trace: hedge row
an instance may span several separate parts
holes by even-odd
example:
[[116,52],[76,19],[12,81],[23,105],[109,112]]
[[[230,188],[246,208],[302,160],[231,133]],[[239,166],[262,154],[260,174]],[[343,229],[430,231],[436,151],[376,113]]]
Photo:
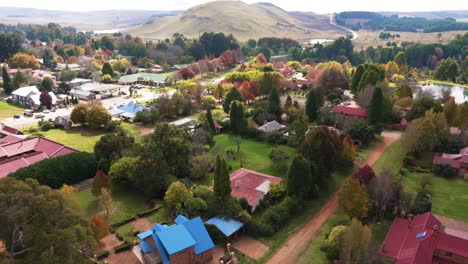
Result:
[[132,216],[123,220],[122,221],[111,224],[112,229],[113,228],[117,228],[135,220],[138,216],[139,218],[148,216],[156,212],[162,208],[162,205],[158,205],[153,208],[147,210],[141,211],[136,213],[135,216]]
[[20,169],[8,176],[19,180],[23,180],[27,178],[32,178],[38,180],[39,183],[49,186],[52,188],[59,188],[64,184],[71,185],[85,180],[95,176],[97,168],[97,164],[93,153],[80,152],[76,153],[73,153],[58,157],[44,160],[27,167]]
[[132,244],[130,244],[126,242],[124,242],[124,243],[117,246],[113,248],[113,250],[116,254],[117,253],[129,250],[132,248]]
[[106,250],[107,251],[104,251],[100,252],[95,255],[96,260],[98,260],[98,261],[103,259],[109,256],[110,252]]

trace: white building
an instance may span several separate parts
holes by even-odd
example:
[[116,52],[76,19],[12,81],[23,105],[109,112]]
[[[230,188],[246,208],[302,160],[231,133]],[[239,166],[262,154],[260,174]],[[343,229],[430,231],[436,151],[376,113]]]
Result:
[[[35,86],[30,86],[26,87],[23,87],[16,90],[12,92],[12,100],[14,103],[26,106],[34,107],[38,107],[41,105],[40,100],[40,93],[39,89]],[[55,105],[57,101],[57,98],[53,92],[49,92],[50,97],[51,95],[52,101],[52,105]]]

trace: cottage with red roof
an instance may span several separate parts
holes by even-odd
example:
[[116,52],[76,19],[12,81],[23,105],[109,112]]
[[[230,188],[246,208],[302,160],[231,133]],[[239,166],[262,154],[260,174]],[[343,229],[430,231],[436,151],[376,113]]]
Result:
[[53,158],[76,152],[78,152],[77,150],[70,148],[62,144],[40,137],[26,139],[22,139],[12,135],[0,139],[0,178],[5,177],[9,174],[14,172],[19,169],[49,158]]
[[430,213],[426,213],[415,216],[412,220],[400,218],[395,219],[380,251],[381,255],[393,260],[395,264],[464,264],[468,263],[468,237],[462,232],[454,230],[448,228],[443,231],[441,222]]
[[444,153],[442,154],[436,153],[434,157],[433,162],[435,164],[447,164],[458,171],[460,176],[461,177],[462,177],[466,180],[468,180],[468,147],[465,148],[461,150],[460,150],[459,154],[448,154]]
[[340,126],[344,126],[350,122],[353,122],[357,120],[367,120],[368,114],[366,110],[362,108],[351,107],[347,106],[339,105],[335,105],[332,110],[335,115],[336,121],[336,123],[340,125]]
[[256,208],[270,190],[270,183],[281,183],[284,179],[265,174],[242,168],[237,170],[230,175],[231,189],[231,195],[238,199],[245,198],[248,202],[249,206],[251,206],[251,211],[254,212]]

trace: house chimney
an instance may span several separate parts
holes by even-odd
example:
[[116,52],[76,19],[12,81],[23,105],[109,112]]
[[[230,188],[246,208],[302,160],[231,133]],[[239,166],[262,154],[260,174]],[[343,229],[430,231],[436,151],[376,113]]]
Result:
[[414,216],[411,214],[409,214],[408,217],[408,228],[412,229],[410,228],[412,228],[412,223]]
[[236,180],[235,183],[235,189],[237,190],[238,189],[240,185],[240,181],[238,180]]

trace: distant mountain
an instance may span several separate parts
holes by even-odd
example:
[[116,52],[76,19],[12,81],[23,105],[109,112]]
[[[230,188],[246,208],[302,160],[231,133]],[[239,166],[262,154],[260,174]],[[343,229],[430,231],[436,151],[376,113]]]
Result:
[[84,12],[62,11],[44,10],[40,9],[7,7],[0,7],[0,23],[9,24],[16,24],[20,23],[27,24],[46,24],[52,22],[61,24],[63,26],[71,26],[75,27],[79,30],[85,31],[111,29],[124,29],[138,25],[162,16],[173,16],[182,13],[182,11],[154,11],[132,10],[118,10],[98,11]]
[[193,7],[180,15],[169,17],[162,17],[155,20],[129,30],[131,34],[140,36],[149,39],[160,39],[170,37],[175,33],[181,33],[188,37],[197,37],[205,32],[222,32],[226,34],[233,34],[237,39],[244,40],[251,38],[257,39],[263,37],[285,37],[302,40],[316,38],[330,39],[346,35],[347,32],[330,24],[328,16],[313,13],[299,12],[288,12],[270,3],[265,3],[247,4],[241,1],[216,1]]

